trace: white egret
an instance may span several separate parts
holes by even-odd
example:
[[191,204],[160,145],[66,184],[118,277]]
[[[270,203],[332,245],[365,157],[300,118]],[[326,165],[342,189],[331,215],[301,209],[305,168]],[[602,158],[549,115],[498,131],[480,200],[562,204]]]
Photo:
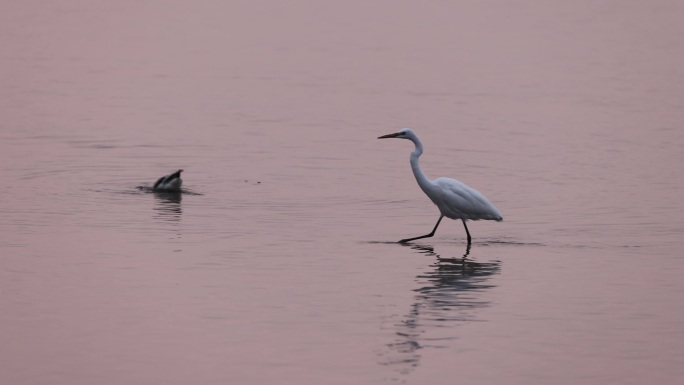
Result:
[[466,231],[468,244],[471,245],[471,237],[466,224],[466,220],[489,220],[502,221],[503,217],[497,208],[484,197],[481,193],[454,179],[442,177],[431,181],[423,172],[419,164],[419,158],[423,152],[422,144],[412,129],[404,128],[398,132],[382,136],[377,139],[392,138],[409,139],[415,144],[415,150],[411,153],[410,162],[413,172],[419,186],[438,208],[440,212],[440,216],[434,228],[429,234],[400,240],[400,243],[433,236],[443,217],[462,220]]
[[182,184],[182,180],[180,175],[183,170],[182,169],[170,174],[162,177],[157,180],[153,187],[153,191],[179,192]]

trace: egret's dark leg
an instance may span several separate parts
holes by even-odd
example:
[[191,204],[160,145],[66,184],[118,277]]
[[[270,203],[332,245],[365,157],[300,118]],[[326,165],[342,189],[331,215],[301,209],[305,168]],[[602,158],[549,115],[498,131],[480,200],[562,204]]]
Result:
[[444,216],[442,215],[441,215],[431,233],[425,235],[412,238],[404,239],[400,240],[399,243],[405,243],[414,240],[423,238],[432,237],[435,233],[436,230]]
[[465,229],[465,230],[467,234],[467,242],[469,246],[471,243],[471,236],[467,227],[465,219],[462,219]]

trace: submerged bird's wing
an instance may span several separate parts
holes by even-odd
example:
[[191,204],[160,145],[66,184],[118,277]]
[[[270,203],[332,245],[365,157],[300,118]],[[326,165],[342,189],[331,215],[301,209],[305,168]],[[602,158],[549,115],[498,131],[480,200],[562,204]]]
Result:
[[183,170],[182,169],[168,176],[169,180],[168,178],[169,181],[178,178],[180,178],[180,175]]
[[497,220],[498,221],[502,220],[502,216],[498,209],[490,202],[478,191],[457,180],[449,178],[438,178],[433,182],[438,186],[443,193],[442,203],[455,213],[461,213],[467,219],[477,220],[480,219]]
[[153,189],[155,189],[160,188],[169,183],[173,180],[175,179],[179,179],[180,175],[183,170],[181,169],[169,175],[164,176],[158,179],[155,183],[153,187]]
[[166,176],[164,176],[158,179],[153,186],[153,189],[156,189],[160,187],[170,176],[168,175]]

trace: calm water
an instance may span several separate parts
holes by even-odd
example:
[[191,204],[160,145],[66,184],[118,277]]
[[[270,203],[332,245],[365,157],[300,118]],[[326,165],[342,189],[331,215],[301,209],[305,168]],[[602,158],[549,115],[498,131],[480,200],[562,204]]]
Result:
[[[7,384],[612,384],[677,383],[684,375],[684,264],[682,257],[684,226],[684,44],[684,6],[679,0],[650,2],[482,3],[473,1],[405,5],[393,1],[355,2],[150,1],[146,2],[10,2],[0,6],[1,67],[0,185],[0,375]],[[444,220],[435,237],[404,246],[393,242],[429,232],[439,213],[418,188],[408,166],[411,142],[374,139],[404,127],[414,128],[426,146],[421,165],[430,177],[453,176],[483,192],[504,213],[504,222],[471,222],[474,244],[467,250],[461,223]],[[186,195],[149,194],[135,189],[183,167]]]

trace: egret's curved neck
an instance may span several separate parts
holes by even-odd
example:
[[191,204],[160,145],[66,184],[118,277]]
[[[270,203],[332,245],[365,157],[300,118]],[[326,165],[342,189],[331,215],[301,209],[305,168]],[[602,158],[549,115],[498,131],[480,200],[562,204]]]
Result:
[[421,141],[416,137],[412,137],[411,139],[415,145],[415,148],[410,157],[410,161],[411,167],[418,184],[424,192],[427,192],[431,185],[429,178],[425,174],[422,170],[419,163],[419,158],[423,152],[423,147]]

